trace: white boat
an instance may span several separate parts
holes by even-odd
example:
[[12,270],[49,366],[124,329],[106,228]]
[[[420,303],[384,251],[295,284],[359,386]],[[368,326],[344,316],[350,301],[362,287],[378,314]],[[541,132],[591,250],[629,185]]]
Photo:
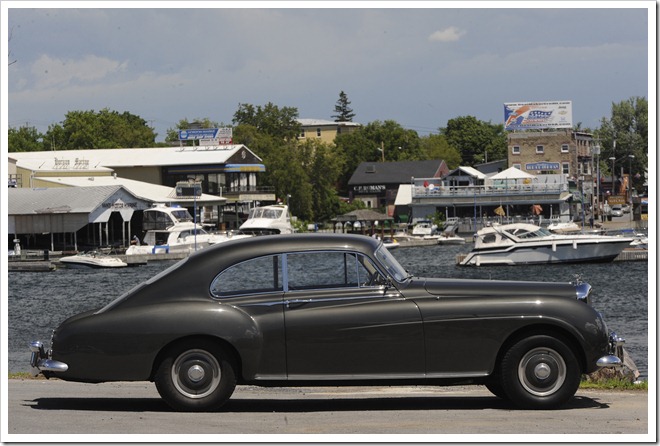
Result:
[[115,268],[126,267],[127,263],[118,258],[100,254],[96,252],[92,252],[88,253],[80,253],[76,255],[63,257],[58,260],[68,268]]
[[400,244],[395,238],[385,237],[383,240],[383,244],[386,248],[390,250],[398,248]]
[[412,236],[425,238],[434,237],[434,239],[437,235],[437,225],[433,224],[430,220],[419,220],[414,226],[412,232]]
[[445,232],[438,237],[437,238],[437,243],[440,245],[461,245],[466,243],[465,239],[459,236],[446,232]]
[[274,234],[289,234],[294,233],[289,214],[288,206],[284,205],[272,205],[268,206],[256,207],[250,210],[248,218],[239,228],[239,232],[243,234],[259,235]]
[[126,250],[126,255],[149,254],[158,254],[180,252],[191,252],[234,238],[229,234],[216,234],[207,232],[197,223],[193,222],[193,218],[185,208],[158,205],[143,212],[143,228],[146,232],[142,241],[132,245]]
[[632,238],[620,236],[606,236],[590,234],[552,234],[547,230],[535,225],[523,223],[496,225],[484,228],[476,233],[474,249],[461,261],[460,265],[509,265],[561,263],[596,262],[606,262],[614,260],[623,250],[631,244]]

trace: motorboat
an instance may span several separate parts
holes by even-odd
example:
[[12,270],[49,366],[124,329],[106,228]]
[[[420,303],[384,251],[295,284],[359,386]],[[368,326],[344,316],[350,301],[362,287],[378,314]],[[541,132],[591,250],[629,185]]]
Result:
[[142,241],[136,239],[126,251],[126,255],[151,254],[160,254],[180,252],[191,252],[232,239],[231,234],[217,234],[208,232],[195,222],[186,208],[158,205],[144,211],[143,222],[143,229],[146,231]]
[[390,250],[398,248],[400,245],[398,241],[394,238],[389,237],[385,237],[384,239],[383,237],[383,244],[386,248]]
[[290,234],[294,232],[291,222],[289,214],[288,206],[284,205],[271,205],[267,206],[257,207],[251,209],[248,215],[248,219],[239,227],[240,234],[258,235],[279,234]]
[[62,257],[58,260],[68,268],[76,268],[80,269],[95,268],[117,268],[126,267],[127,263],[118,258],[101,254],[97,252],[91,252],[87,253],[81,253],[71,256]]
[[434,237],[438,235],[436,230],[438,230],[437,225],[433,224],[430,220],[419,220],[414,226],[412,232],[412,236],[419,237]]
[[607,236],[591,234],[553,234],[548,230],[532,224],[524,223],[515,223],[503,225],[493,225],[479,230],[476,235],[474,249],[458,264],[479,266],[484,265],[509,265],[588,262],[608,262],[613,260],[634,240],[630,237],[616,236]]
[[440,245],[461,245],[466,243],[464,238],[456,235],[449,232],[443,232],[437,239],[437,243]]

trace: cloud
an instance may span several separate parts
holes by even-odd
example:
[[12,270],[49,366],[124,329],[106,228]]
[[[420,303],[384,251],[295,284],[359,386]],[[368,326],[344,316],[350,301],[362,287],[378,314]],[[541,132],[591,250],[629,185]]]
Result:
[[45,88],[66,86],[76,82],[81,82],[86,83],[99,81],[107,78],[109,75],[126,71],[129,62],[121,62],[102,57],[91,55],[86,56],[78,60],[68,59],[69,60],[54,58],[47,55],[41,55],[33,64],[31,68],[31,72],[34,77],[34,83],[36,88],[40,89]]
[[467,33],[465,31],[453,26],[440,30],[436,31],[429,36],[428,40],[432,42],[453,42],[457,41]]

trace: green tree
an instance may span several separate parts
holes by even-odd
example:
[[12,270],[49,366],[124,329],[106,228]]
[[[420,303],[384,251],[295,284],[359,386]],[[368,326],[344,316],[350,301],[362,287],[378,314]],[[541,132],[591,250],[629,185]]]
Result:
[[445,136],[450,146],[458,150],[461,154],[463,164],[472,165],[490,160],[494,160],[506,158],[507,140],[503,125],[498,125],[478,120],[472,116],[463,116],[452,119],[447,122],[447,127],[440,129],[440,133]]
[[249,104],[239,104],[239,108],[234,114],[232,122],[236,125],[250,125],[256,128],[258,131],[283,140],[295,140],[300,133],[301,127],[298,121],[298,110],[293,107],[278,107],[270,102],[263,106],[256,106]]
[[420,137],[420,147],[423,155],[423,159],[435,159],[444,160],[450,170],[454,169],[460,166],[461,162],[461,155],[456,148],[449,145],[444,135],[430,135],[425,137]]
[[8,152],[25,152],[40,151],[44,150],[43,140],[43,136],[35,127],[27,126],[23,126],[19,128],[10,127],[8,130]]
[[336,114],[332,116],[335,122],[351,122],[355,114],[350,106],[351,103],[348,99],[346,93],[342,90],[339,95],[339,98],[335,106],[334,111]]
[[153,128],[149,127],[145,120],[128,112],[120,113],[106,109],[97,112],[91,111],[71,111],[66,114],[65,119],[61,124],[51,125],[43,139],[58,150],[96,149],[107,148],[127,148],[154,147],[156,135]]
[[303,155],[308,161],[305,166],[309,176],[309,181],[312,187],[312,210],[315,221],[325,221],[334,217],[338,214],[340,207],[340,199],[338,195],[336,186],[342,171],[344,160],[336,151],[334,147],[316,140],[308,140],[302,145]]
[[[607,158],[614,157],[626,173],[632,166],[633,180],[633,186],[640,191],[644,178],[643,174],[648,165],[648,100],[643,97],[632,97],[618,103],[612,103],[611,114],[610,118],[602,118],[600,127],[595,136],[600,140],[601,150],[601,159],[604,169],[611,170],[611,162],[607,162]],[[615,167],[619,175],[620,170]],[[631,154],[635,158],[630,158]]]

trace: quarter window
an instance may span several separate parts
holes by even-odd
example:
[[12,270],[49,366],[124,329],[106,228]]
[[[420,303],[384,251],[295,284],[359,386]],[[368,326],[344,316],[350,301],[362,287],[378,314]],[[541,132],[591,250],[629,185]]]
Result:
[[224,297],[251,294],[283,291],[283,283],[281,263],[282,256],[277,255],[275,256],[268,256],[252,259],[235,265],[220,273],[213,281],[211,285],[211,294],[216,297]]

